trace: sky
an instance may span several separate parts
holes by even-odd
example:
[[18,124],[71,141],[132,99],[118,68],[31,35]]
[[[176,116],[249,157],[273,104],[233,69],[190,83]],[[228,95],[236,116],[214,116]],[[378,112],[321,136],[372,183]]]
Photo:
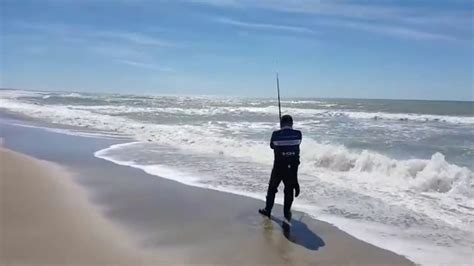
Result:
[[282,97],[321,97],[462,100],[474,100],[474,0],[346,0],[259,0],[0,0],[0,86],[6,88],[71,91],[193,95],[216,95],[270,97],[275,95],[275,73],[279,72]]

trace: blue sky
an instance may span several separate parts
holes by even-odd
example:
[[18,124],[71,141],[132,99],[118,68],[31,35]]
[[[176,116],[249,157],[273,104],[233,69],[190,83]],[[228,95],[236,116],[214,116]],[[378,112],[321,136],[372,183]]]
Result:
[[3,87],[30,89],[133,93],[256,96],[273,96],[275,89],[275,71],[280,72],[282,93],[286,97],[336,97],[474,100],[473,38],[474,8],[472,0],[408,0],[348,1],[268,0],[190,0],[186,1],[118,0],[1,0],[1,53],[0,76]]

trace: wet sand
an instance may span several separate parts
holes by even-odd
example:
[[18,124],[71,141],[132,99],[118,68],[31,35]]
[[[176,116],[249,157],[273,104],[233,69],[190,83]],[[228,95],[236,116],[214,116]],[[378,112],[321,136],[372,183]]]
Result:
[[0,219],[2,236],[0,245],[1,251],[0,262],[4,265],[130,265],[138,265],[142,263],[161,263],[160,257],[147,254],[133,246],[133,240],[121,229],[103,217],[98,210],[91,206],[82,188],[72,182],[71,174],[57,165],[44,161],[40,161],[24,155],[0,148],[1,168],[1,193],[0,203],[2,214]]
[[[305,214],[301,220],[296,220],[290,236],[283,234],[278,219],[268,220],[257,214],[256,209],[264,202],[237,195],[187,186],[168,180],[149,175],[137,169],[117,165],[93,157],[93,152],[118,142],[114,140],[87,138],[54,133],[39,129],[21,127],[0,123],[3,146],[36,158],[56,163],[62,167],[8,151],[1,151],[1,199],[2,213],[1,222],[2,240],[0,262],[12,265],[49,265],[53,264],[102,265],[151,265],[175,263],[196,264],[244,264],[249,265],[266,264],[357,265],[412,265],[410,261],[403,257],[361,241],[326,223],[312,219]],[[279,205],[274,212],[278,216],[282,209]],[[295,217],[301,217],[302,213],[295,213]]]

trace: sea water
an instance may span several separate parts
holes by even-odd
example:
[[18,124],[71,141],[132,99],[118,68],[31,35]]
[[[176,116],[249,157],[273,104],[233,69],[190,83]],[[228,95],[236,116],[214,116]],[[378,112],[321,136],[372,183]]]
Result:
[[[305,99],[283,99],[282,112],[294,116],[295,127],[303,132],[299,177],[302,195],[295,201],[294,207],[316,218],[327,221],[363,240],[406,256],[420,264],[469,264],[473,259],[474,231],[474,102],[394,100],[334,99]],[[0,107],[51,123],[97,130],[104,134],[134,138],[133,142],[115,145],[96,152],[94,156],[120,164],[142,169],[148,173],[189,185],[224,191],[260,199],[264,199],[272,163],[273,152],[269,147],[269,139],[273,130],[278,128],[278,108],[274,99],[197,96],[157,96],[0,90]],[[280,194],[276,201],[283,201]]]

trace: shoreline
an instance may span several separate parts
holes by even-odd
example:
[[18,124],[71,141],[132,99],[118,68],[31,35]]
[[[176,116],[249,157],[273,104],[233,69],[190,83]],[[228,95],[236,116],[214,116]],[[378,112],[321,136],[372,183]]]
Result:
[[[74,181],[86,190],[90,201],[101,209],[107,219],[115,222],[130,232],[138,239],[134,244],[139,250],[158,252],[162,250],[174,250],[180,259],[189,262],[224,264],[240,263],[245,264],[273,263],[278,264],[321,263],[344,264],[372,264],[413,265],[403,257],[361,241],[329,224],[306,217],[296,228],[295,239],[287,239],[282,235],[278,224],[274,221],[263,225],[262,232],[262,219],[256,212],[256,208],[261,205],[260,201],[223,192],[185,186],[176,182],[154,177],[139,170],[126,166],[120,166],[95,158],[91,150],[97,151],[97,147],[87,143],[85,149],[80,145],[84,143],[99,142],[101,147],[109,146],[113,143],[121,143],[117,140],[97,140],[93,138],[86,139],[82,137],[65,136],[40,129],[22,128],[14,130],[27,134],[19,137],[7,132],[4,137],[5,145],[12,149],[41,159],[55,162],[79,172]],[[44,144],[18,144],[32,134],[46,140],[59,139],[53,143],[60,143],[67,146],[62,148],[46,148]],[[166,212],[165,218],[152,212]],[[241,254],[233,254],[233,250],[246,250]],[[71,147],[82,147],[77,151],[71,151]],[[281,255],[281,248],[289,249]],[[275,211],[281,212],[279,205]],[[68,156],[62,157],[64,151]]]

